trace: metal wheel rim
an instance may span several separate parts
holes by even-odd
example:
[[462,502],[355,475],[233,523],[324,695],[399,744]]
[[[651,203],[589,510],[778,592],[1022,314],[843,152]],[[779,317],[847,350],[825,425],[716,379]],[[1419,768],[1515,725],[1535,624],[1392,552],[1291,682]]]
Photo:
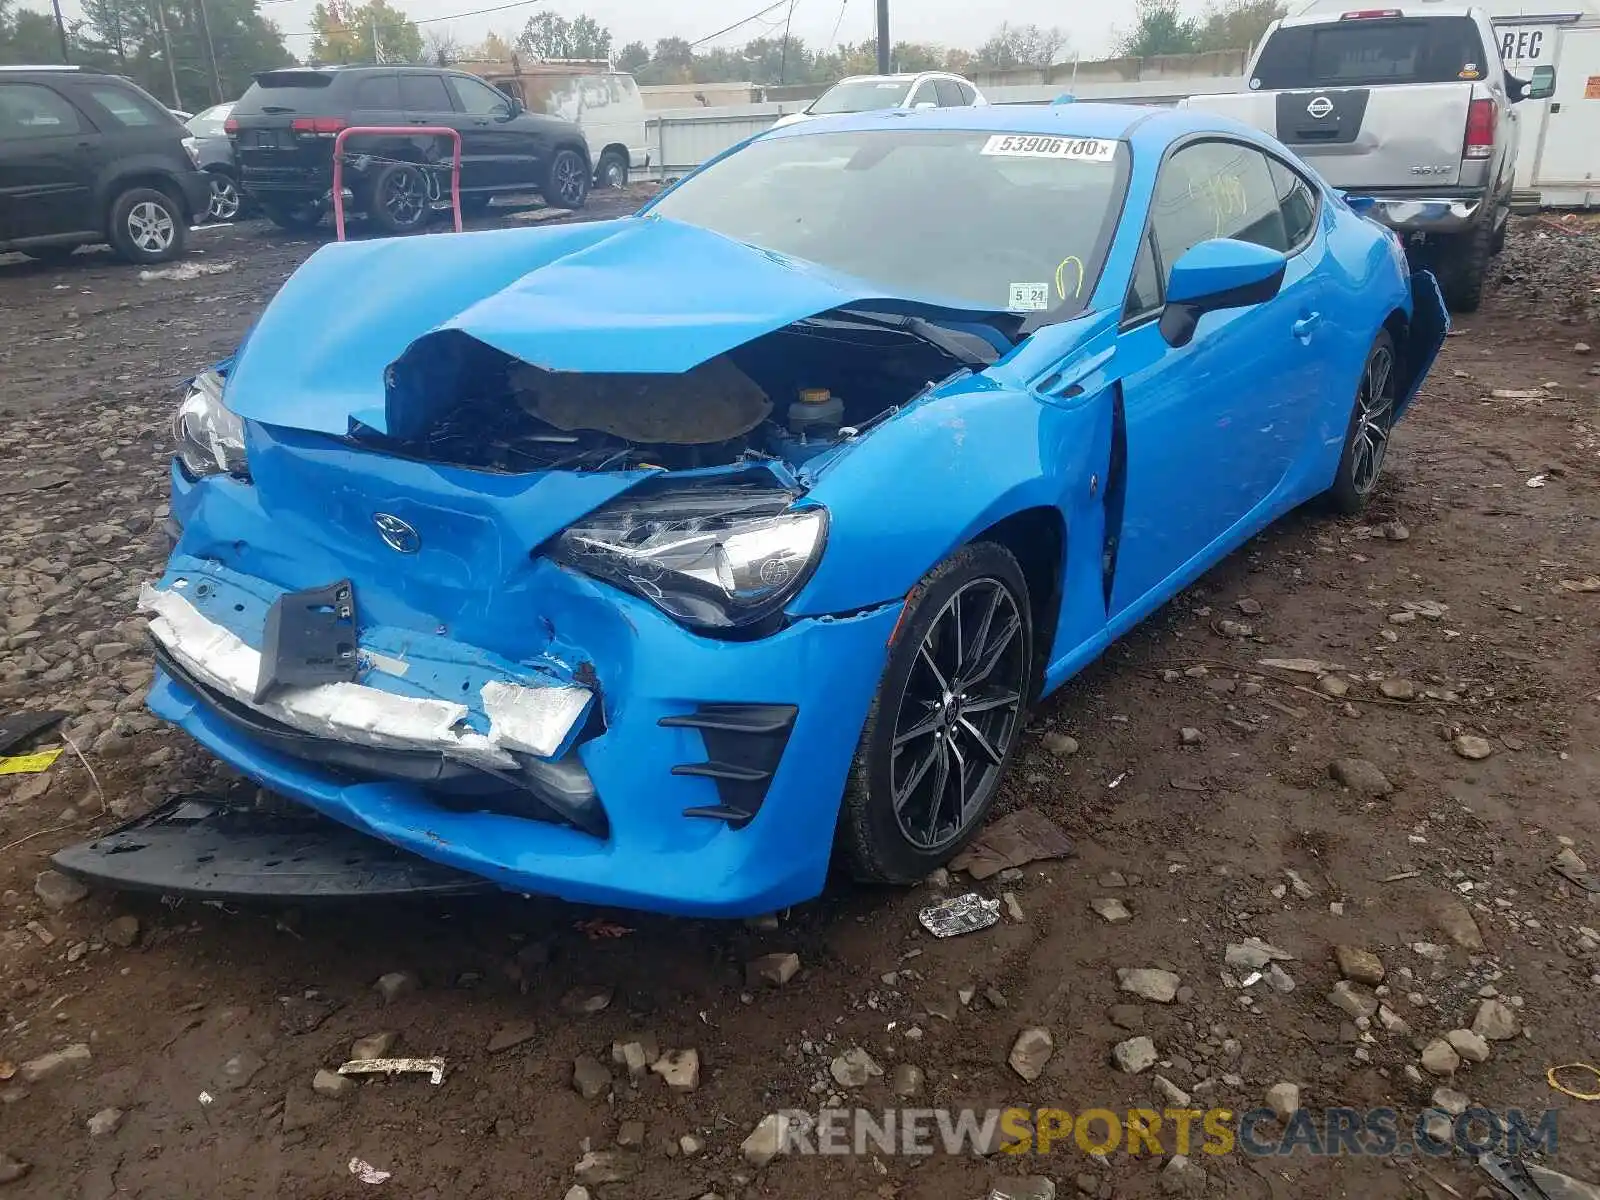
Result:
[[570,206],[576,203],[582,194],[582,168],[577,156],[569,152],[565,152],[557,157],[554,169],[557,195],[566,204]]
[[211,181],[211,197],[208,206],[208,217],[215,221],[228,221],[236,216],[240,207],[240,198],[237,187],[232,180],[224,176],[218,176]]
[[954,843],[969,830],[998,782],[1000,770],[1020,728],[1027,660],[1022,618],[1014,595],[998,579],[985,577],[967,582],[948,599],[928,629],[906,681],[895,718],[889,773],[890,796],[896,822],[903,836],[920,851],[935,853]]
[[176,235],[176,224],[171,214],[157,202],[144,201],[131,206],[126,222],[131,241],[136,248],[147,253],[163,252],[171,247]]
[[1357,416],[1351,474],[1351,482],[1358,494],[1366,495],[1374,487],[1381,471],[1391,431],[1394,406],[1393,381],[1393,353],[1386,347],[1380,347],[1371,356],[1364,372],[1357,398]]
[[623,178],[623,171],[620,163],[613,159],[607,163],[602,176],[604,186],[611,188],[621,188]]
[[408,225],[416,223],[424,213],[427,202],[425,185],[421,185],[418,173],[412,170],[402,170],[391,175],[386,183],[383,206],[397,224]]

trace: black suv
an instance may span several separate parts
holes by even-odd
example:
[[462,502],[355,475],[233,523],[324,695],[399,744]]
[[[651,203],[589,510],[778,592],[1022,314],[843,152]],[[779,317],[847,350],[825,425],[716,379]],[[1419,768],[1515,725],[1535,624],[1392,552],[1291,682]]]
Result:
[[[471,75],[442,68],[372,65],[287,68],[263,73],[234,106],[226,123],[243,188],[275,223],[285,228],[309,228],[321,220],[331,201],[333,143],[341,130],[357,126],[440,126],[460,132],[462,152],[461,200],[465,213],[484,210],[495,194],[539,190],[548,203],[568,209],[582,206],[593,174],[583,133],[575,123],[526,111],[521,103]],[[365,213],[388,232],[404,232],[424,225],[432,208],[449,204],[450,139],[434,135],[355,135],[346,138],[343,179],[350,210]],[[443,164],[443,170],[417,164]]]
[[206,211],[211,190],[182,145],[187,130],[167,108],[129,80],[86,67],[0,67],[0,251],[18,251],[40,260],[64,258],[81,245],[108,241],[122,257],[139,264],[163,261],[182,253],[191,220]]

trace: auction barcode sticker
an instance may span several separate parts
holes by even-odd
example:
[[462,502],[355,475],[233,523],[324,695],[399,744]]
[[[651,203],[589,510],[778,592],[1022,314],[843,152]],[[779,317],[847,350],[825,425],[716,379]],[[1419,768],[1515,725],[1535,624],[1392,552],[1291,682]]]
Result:
[[1043,135],[999,134],[990,137],[981,150],[982,155],[1031,158],[1050,158],[1109,163],[1114,159],[1117,145],[1115,141],[1091,138],[1072,138]]

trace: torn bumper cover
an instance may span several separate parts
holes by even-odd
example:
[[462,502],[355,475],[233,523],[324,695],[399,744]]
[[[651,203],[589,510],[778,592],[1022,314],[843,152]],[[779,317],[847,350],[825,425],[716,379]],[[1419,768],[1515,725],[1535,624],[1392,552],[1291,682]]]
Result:
[[[259,706],[251,702],[265,612],[282,589],[220,564],[180,553],[145,597],[159,662],[149,707],[268,790],[434,862],[468,871],[511,891],[691,915],[734,916],[774,910],[816,895],[826,875],[840,788],[882,667],[899,603],[844,617],[803,618],[769,637],[738,644],[697,637],[642,600],[616,593],[546,562],[536,568],[543,609],[572,643],[590,645],[597,673],[581,682],[553,658],[543,671],[440,636],[378,623],[360,625],[360,679],[311,687],[277,686]],[[516,806],[505,799],[508,781],[564,803]],[[369,610],[382,607],[383,592],[369,580]],[[525,747],[553,750],[555,757],[536,758]]]
[[[150,632],[163,649],[198,683],[295,730],[362,746],[405,751],[432,751],[478,766],[514,772],[522,765],[510,750],[550,759],[563,752],[588,710],[593,693],[580,685],[552,683],[536,686],[491,678],[479,690],[487,734],[471,728],[468,704],[424,695],[405,695],[354,682],[278,687],[257,701],[257,681],[262,677],[262,655],[233,632],[206,617],[185,597],[193,582],[182,576],[166,589],[143,585],[138,608],[151,615]],[[371,650],[365,655],[371,673],[395,674],[405,661]],[[200,585],[211,596],[224,585],[212,571]]]

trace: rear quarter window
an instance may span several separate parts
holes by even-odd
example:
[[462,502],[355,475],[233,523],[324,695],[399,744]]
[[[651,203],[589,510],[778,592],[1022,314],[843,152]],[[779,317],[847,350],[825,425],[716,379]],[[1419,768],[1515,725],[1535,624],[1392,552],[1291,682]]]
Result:
[[1455,82],[1485,78],[1489,65],[1477,26],[1469,17],[1438,17],[1411,19],[1364,19],[1280,28],[1268,40],[1250,82],[1251,88],[1267,90]]

